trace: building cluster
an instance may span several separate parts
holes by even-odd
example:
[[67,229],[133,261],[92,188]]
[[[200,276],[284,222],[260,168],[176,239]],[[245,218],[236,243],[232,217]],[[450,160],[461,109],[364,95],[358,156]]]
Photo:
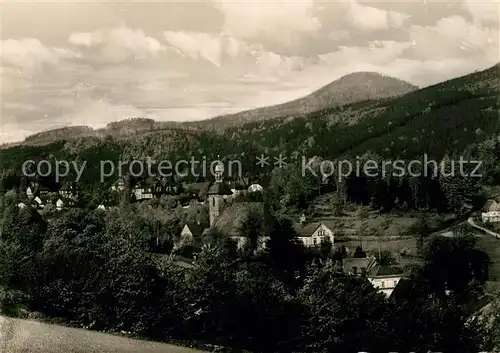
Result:
[[40,211],[46,208],[46,206],[50,205],[54,206],[56,210],[61,211],[67,208],[75,205],[78,199],[79,193],[78,185],[73,182],[66,183],[61,186],[58,191],[53,191],[48,187],[36,182],[30,182],[25,191],[25,199],[18,204],[18,208],[24,208],[30,206]]
[[500,203],[493,199],[491,199],[486,202],[482,208],[481,213],[481,218],[483,223],[493,223],[500,222]]
[[[231,202],[235,194],[235,189],[231,189],[230,185],[223,180],[223,166],[215,168],[215,181],[207,191],[207,198],[209,213],[209,221],[206,225],[199,221],[185,224],[182,230],[179,242],[176,247],[188,246],[195,238],[204,237],[212,228],[223,231],[236,241],[238,248],[243,248],[249,240],[241,235],[240,231],[247,216],[252,215],[263,220],[265,216],[265,210],[262,202]],[[400,268],[383,266],[379,265],[374,257],[357,258],[348,255],[343,260],[343,268],[345,273],[366,277],[372,285],[387,296],[391,296],[403,277],[403,272]],[[303,214],[294,226],[298,239],[307,247],[317,247],[326,242],[335,247],[335,234],[326,222],[308,222]],[[265,249],[268,238],[263,235],[259,240],[257,246],[258,250]],[[247,192],[262,191],[262,187],[256,183],[253,187],[249,187]],[[345,249],[348,254],[349,249]]]

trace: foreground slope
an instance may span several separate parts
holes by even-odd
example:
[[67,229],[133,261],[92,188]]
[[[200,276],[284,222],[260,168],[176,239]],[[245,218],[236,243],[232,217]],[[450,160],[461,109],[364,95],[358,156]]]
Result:
[[203,353],[201,351],[165,344],[130,339],[102,333],[41,323],[33,321],[14,319],[0,316],[0,352],[7,353],[102,353]]
[[254,109],[238,113],[225,115],[212,119],[202,121],[197,123],[193,123],[193,125],[219,129],[231,126],[237,126],[245,123],[272,119],[280,117],[299,116],[303,116],[317,110],[347,105],[361,101],[383,99],[391,97],[399,96],[418,89],[419,88],[405,81],[372,72],[357,72],[342,77],[306,96],[289,102],[272,106]]

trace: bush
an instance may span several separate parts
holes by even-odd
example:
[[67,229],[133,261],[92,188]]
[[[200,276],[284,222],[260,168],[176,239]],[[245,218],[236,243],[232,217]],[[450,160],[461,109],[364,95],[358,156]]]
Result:
[[9,316],[14,317],[25,317],[25,315],[28,311],[30,300],[29,296],[21,291],[17,290],[10,290],[0,287],[0,314]]

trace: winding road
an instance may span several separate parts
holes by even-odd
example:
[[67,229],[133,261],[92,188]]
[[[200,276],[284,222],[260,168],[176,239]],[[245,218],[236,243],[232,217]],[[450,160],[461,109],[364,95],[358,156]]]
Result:
[[187,348],[155,342],[137,340],[91,331],[47,324],[34,321],[16,319],[0,316],[0,352],[3,353],[204,353],[204,352]]
[[500,239],[500,234],[497,233],[480,226],[475,223],[472,217],[470,217],[467,219],[467,223],[471,226],[483,232],[491,235],[499,239]]

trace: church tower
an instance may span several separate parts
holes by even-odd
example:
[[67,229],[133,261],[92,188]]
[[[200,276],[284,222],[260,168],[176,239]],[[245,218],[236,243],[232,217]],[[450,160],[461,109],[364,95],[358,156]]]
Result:
[[226,201],[226,197],[232,194],[230,187],[224,182],[223,178],[224,168],[221,162],[215,168],[214,172],[215,176],[215,182],[209,190],[208,195],[209,208],[210,228],[214,226],[216,220],[219,216],[223,208]]

